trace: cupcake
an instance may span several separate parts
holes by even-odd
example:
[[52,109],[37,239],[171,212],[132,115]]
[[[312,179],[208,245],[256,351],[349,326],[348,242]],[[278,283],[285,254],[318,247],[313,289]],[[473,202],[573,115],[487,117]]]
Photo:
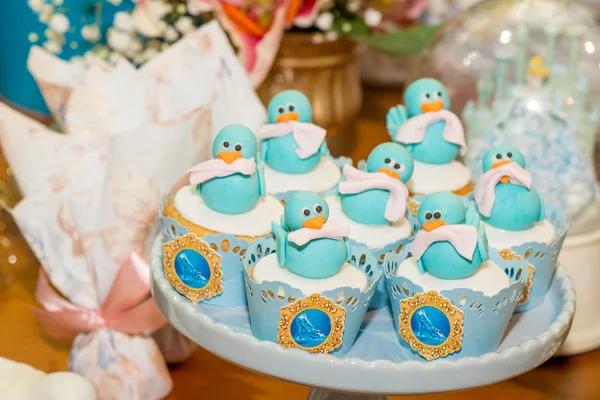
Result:
[[[385,253],[392,251],[400,251],[412,238],[412,225],[405,217],[409,192],[404,184],[411,177],[414,165],[412,157],[408,151],[397,143],[384,143],[377,146],[370,154],[365,165],[365,172],[348,165],[343,166],[343,178],[339,186],[340,197],[334,196],[326,198],[330,212],[330,221],[350,226],[349,238],[352,245],[364,245],[374,256],[381,270]],[[370,308],[380,308],[388,303],[388,296],[383,279],[375,292]]]
[[466,155],[467,148],[463,126],[459,118],[448,110],[450,106],[450,99],[444,86],[439,81],[429,78],[423,78],[412,83],[407,89],[404,96],[405,105],[399,105],[389,109],[386,120],[388,132],[394,141],[406,147],[414,158],[414,172],[407,186],[415,201],[411,206],[411,212],[416,215],[421,196],[442,191],[449,191],[461,196],[469,195],[473,188],[471,171],[455,158]]
[[325,140],[326,130],[312,123],[312,107],[307,97],[299,91],[287,90],[276,95],[270,102],[268,108],[268,124],[258,130],[257,137],[261,141],[260,152],[261,159],[265,162],[266,191],[283,200],[292,190],[307,190],[321,193],[325,193],[334,190],[341,177],[340,168],[330,154]]
[[253,335],[260,339],[274,341],[287,348],[298,348],[314,353],[330,353],[342,356],[352,347],[381,273],[376,267],[375,259],[370,255],[357,256],[351,252],[347,236],[350,227],[328,222],[329,212],[327,203],[321,195],[306,191],[297,191],[289,196],[280,225],[273,224],[275,240],[263,239],[252,244],[243,258],[251,326]]
[[203,301],[213,305],[232,306],[245,305],[245,297],[241,259],[248,245],[258,238],[271,235],[271,222],[279,221],[284,209],[277,199],[265,194],[264,179],[261,166],[256,164],[257,142],[252,130],[240,125],[231,125],[220,131],[212,146],[213,159],[199,164],[189,170],[189,185],[182,188],[174,195],[167,196],[162,203],[160,212],[163,234],[164,265],[166,278],[180,293],[195,303]]
[[449,192],[441,192],[424,197],[419,209],[418,218],[422,228],[416,234],[410,249],[404,249],[400,254],[388,253],[384,261],[386,281],[397,331],[402,345],[428,360],[444,357],[478,356],[497,349],[525,285],[528,271],[525,263],[519,259],[503,260],[497,253],[490,257],[484,228],[475,209],[471,207],[467,208],[459,197]]
[[531,175],[525,168],[526,164],[523,154],[514,146],[500,145],[492,148],[486,152],[482,160],[483,174],[475,187],[474,198],[485,225],[485,229],[491,246],[499,251],[506,258],[523,258],[529,263],[529,281],[518,309],[520,311],[539,305],[542,301],[557,265],[557,258],[566,235],[567,227],[564,216],[560,210],[550,206],[546,207],[540,194],[533,188]]

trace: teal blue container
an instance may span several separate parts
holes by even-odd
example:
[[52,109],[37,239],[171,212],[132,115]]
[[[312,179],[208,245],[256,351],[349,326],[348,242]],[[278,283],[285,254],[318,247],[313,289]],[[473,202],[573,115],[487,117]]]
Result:
[[[135,4],[130,0],[123,0],[116,6],[108,0],[63,0],[61,5],[61,0],[4,0],[0,9],[0,96],[17,106],[42,114],[49,114],[48,110],[34,79],[27,69],[27,60],[29,51],[32,45],[43,46],[47,39],[45,33],[50,24],[41,20],[43,12],[34,10],[32,6],[38,10],[42,7],[53,8],[54,13],[64,14],[69,21],[69,28],[64,34],[65,41],[60,52],[56,55],[64,60],[68,60],[75,56],[82,55],[93,48],[96,44],[104,42],[107,30],[113,23],[115,13],[121,11],[131,11]],[[101,37],[95,42],[89,42],[82,37],[81,31],[85,25],[98,25]]]

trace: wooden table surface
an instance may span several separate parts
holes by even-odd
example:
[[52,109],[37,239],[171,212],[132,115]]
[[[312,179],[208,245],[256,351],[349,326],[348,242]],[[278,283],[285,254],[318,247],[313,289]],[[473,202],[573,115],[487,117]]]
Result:
[[[37,263],[11,224],[6,235],[13,245],[12,252],[18,258],[17,280],[3,289],[0,284],[0,356],[28,363],[35,367],[49,372],[66,369],[69,344],[52,341],[45,338],[36,323],[30,310],[34,303],[33,293],[37,276]],[[539,399],[600,399],[600,350],[578,356],[554,358],[531,372],[507,381],[481,388],[454,393],[423,396],[408,396],[401,399],[453,399],[457,400],[515,398],[534,400]],[[189,361],[170,368],[175,386],[167,400],[216,399],[305,399],[310,389],[306,387],[259,375],[228,363],[199,348]],[[365,157],[373,146],[387,139],[384,123],[385,111],[400,100],[400,92],[390,90],[370,89],[365,92],[365,105],[359,119],[353,126],[355,133],[353,141],[341,136],[332,142],[333,151],[342,150],[356,160]],[[4,238],[0,237],[0,279],[6,269],[8,253],[1,245]]]

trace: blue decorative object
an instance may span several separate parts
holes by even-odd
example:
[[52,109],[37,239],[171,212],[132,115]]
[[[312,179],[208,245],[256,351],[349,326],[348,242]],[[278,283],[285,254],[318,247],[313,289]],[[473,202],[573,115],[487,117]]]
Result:
[[307,309],[307,310],[300,312],[292,321],[290,329],[292,338],[300,347],[313,348],[323,344],[330,334],[332,326],[330,318],[324,311],[317,309]]
[[66,61],[75,56],[81,56],[93,48],[96,44],[104,42],[107,29],[113,24],[114,15],[118,12],[132,10],[135,4],[130,0],[115,1],[101,0],[63,0],[61,3],[49,0],[13,0],[2,2],[2,21],[0,25],[0,57],[3,63],[0,75],[0,95],[15,105],[43,114],[49,113],[36,83],[26,67],[30,46],[37,45],[45,48]]
[[[340,199],[343,211],[348,217],[358,223],[370,225],[384,225],[389,223],[384,216],[386,208],[390,195],[389,191],[381,189],[372,189],[354,194],[340,194]],[[371,152],[367,160],[366,167],[366,172],[372,173],[377,172],[382,172],[405,183],[409,180],[412,175],[414,168],[414,161],[410,153],[403,147],[399,144],[388,142],[376,146]]]
[[[261,170],[258,166],[255,174],[249,175],[238,173],[221,177],[216,177],[197,185],[197,190],[208,207],[218,212],[231,215],[245,213],[253,208],[264,193],[264,178]],[[226,164],[231,164],[241,158],[248,160],[257,157],[257,142],[254,133],[247,127],[240,125],[230,125],[220,131],[213,142],[212,151],[213,157],[223,160]]]
[[[317,352],[321,349],[334,355],[342,356],[350,350],[357,335],[382,272],[379,268],[375,268],[377,262],[365,246],[354,247],[350,259],[363,260],[354,265],[368,277],[368,287],[365,292],[345,287],[321,293],[306,294],[282,282],[264,282],[257,284],[252,278],[250,272],[261,259],[271,254],[276,244],[272,237],[258,239],[251,244],[242,260],[244,264],[244,273],[252,333],[257,339],[275,342],[285,347],[299,347],[312,352]],[[290,319],[289,327],[282,317],[283,313],[291,315],[295,313],[289,310],[290,304],[305,308]],[[339,316],[338,321],[329,315],[331,309]],[[323,309],[315,306],[325,302],[330,308]],[[340,332],[339,342],[334,341],[336,332]],[[321,260],[314,260],[310,263],[318,266]],[[337,323],[340,329],[335,331],[331,328]],[[301,343],[293,341],[296,336]],[[298,332],[302,333],[302,340],[298,336]],[[305,321],[303,315],[309,320]],[[327,334],[328,338],[323,339]]]
[[441,279],[460,279],[468,277],[476,273],[482,263],[488,259],[488,247],[484,229],[477,212],[470,206],[467,210],[461,198],[449,192],[440,192],[425,196],[419,207],[418,218],[422,230],[431,235],[433,231],[447,225],[471,225],[477,229],[477,244],[471,259],[466,258],[460,254],[453,244],[448,241],[437,241],[429,245],[417,262],[422,273],[428,272]]
[[297,243],[290,240],[290,233],[304,232],[309,234],[319,236],[315,231],[323,230],[329,216],[329,206],[323,197],[317,193],[305,191],[297,191],[290,196],[284,208],[284,213],[281,219],[281,225],[273,224],[273,232],[276,238],[276,246],[279,265],[298,275],[308,278],[317,279],[327,278],[336,274],[348,259],[349,253],[349,243],[347,237],[335,238],[328,234],[308,240],[304,243]]
[[205,257],[197,251],[189,249],[183,249],[176,254],[174,263],[175,271],[184,284],[195,289],[203,288],[209,283],[211,273],[209,265]]
[[[444,357],[450,359],[468,356],[479,356],[497,349],[520,298],[528,278],[527,262],[517,259],[505,260],[496,252],[490,253],[490,260],[501,268],[515,271],[509,279],[510,285],[493,296],[486,296],[479,292],[459,287],[455,289],[438,292],[432,291],[425,293],[423,289],[408,279],[395,274],[398,267],[410,255],[410,248],[405,248],[399,253],[391,252],[386,255],[384,261],[384,272],[397,334],[402,345],[414,353],[429,360]],[[418,298],[422,300],[413,301]]]
[[[526,187],[509,181],[507,176],[506,182],[499,182],[495,187],[495,200],[489,216],[482,216],[484,221],[495,227],[506,230],[515,231],[521,231],[531,228],[535,222],[541,222],[544,218],[543,202],[540,195],[535,189]],[[492,169],[514,162],[524,169],[525,167],[525,159],[522,153],[518,149],[513,146],[507,145],[499,145],[493,147],[485,153],[482,161],[484,174]]]
[[[434,79],[428,78],[422,78],[412,83],[407,89],[404,96],[405,106],[399,105],[391,108],[387,114],[387,128],[392,140],[396,140],[396,135],[401,125],[411,118],[430,112],[436,112],[443,109],[448,110],[450,106],[450,99],[446,90],[442,83]],[[430,164],[446,164],[455,159],[459,153],[460,148],[457,144],[448,142],[444,136],[447,122],[441,120],[428,126],[423,140],[419,143],[409,144],[403,144],[412,154],[415,160]]]
[[[279,172],[291,174],[300,174],[312,171],[317,165],[323,156],[329,155],[329,151],[324,139],[318,152],[302,159],[297,152],[299,146],[290,129],[290,133],[280,137],[275,137],[264,139],[261,144],[261,156],[267,165]],[[270,102],[268,108],[269,124],[273,124],[284,123],[293,121],[305,124],[312,124],[312,107],[308,98],[302,93],[296,90],[286,90],[275,95]]]

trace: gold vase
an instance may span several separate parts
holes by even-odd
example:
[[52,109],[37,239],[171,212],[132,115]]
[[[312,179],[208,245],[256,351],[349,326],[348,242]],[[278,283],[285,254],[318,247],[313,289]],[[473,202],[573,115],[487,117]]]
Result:
[[314,123],[327,129],[329,146],[335,155],[349,152],[353,142],[352,122],[358,115],[362,102],[362,90],[360,80],[357,47],[353,42],[342,39],[331,41],[314,42],[315,34],[303,33],[286,33],[283,37],[280,48],[269,75],[258,89],[258,93],[265,106],[276,93],[288,89],[296,89],[306,94],[312,103]]

